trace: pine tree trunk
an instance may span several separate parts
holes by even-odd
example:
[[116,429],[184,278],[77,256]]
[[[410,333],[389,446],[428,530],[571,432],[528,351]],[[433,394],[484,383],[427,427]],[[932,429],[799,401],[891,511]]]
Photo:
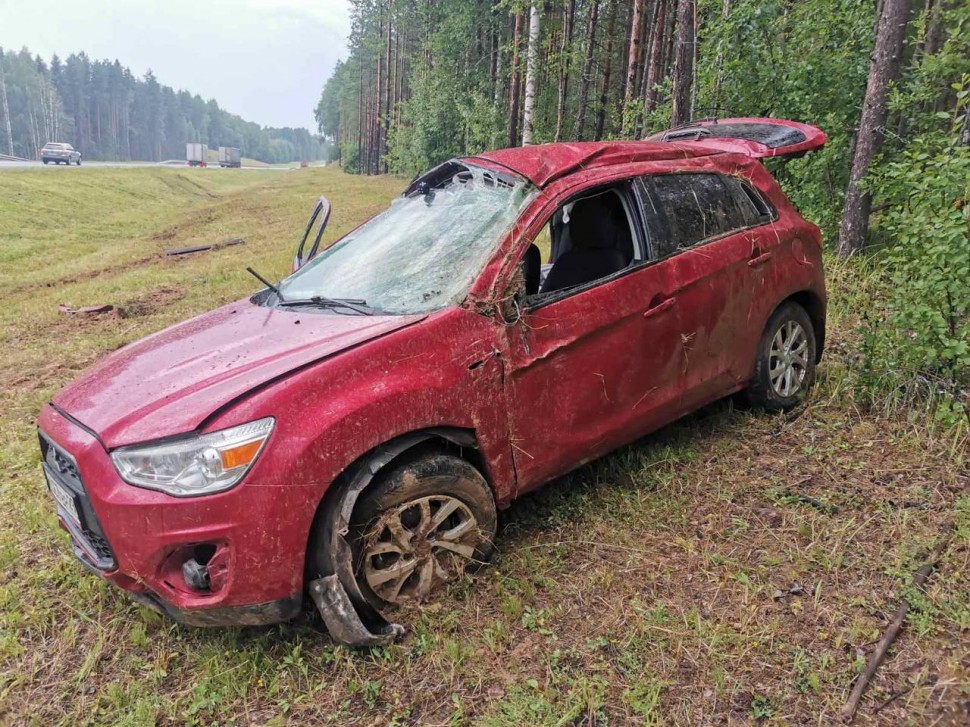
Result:
[[694,10],[695,0],[678,0],[676,42],[674,64],[672,102],[671,128],[689,122],[691,113],[690,109],[695,37],[694,28]]
[[633,0],[633,9],[629,32],[629,46],[626,71],[626,81],[624,99],[624,118],[623,135],[626,136],[630,130],[628,118],[631,105],[636,93],[637,70],[640,62],[641,46],[641,29],[644,7],[646,0]]
[[7,138],[8,155],[14,156],[14,151],[12,129],[6,87],[5,80],[2,68],[0,68],[0,104],[2,104],[3,115],[5,122],[5,127]]
[[666,22],[666,16],[668,0],[657,0],[657,7],[655,12],[650,44],[648,65],[646,74],[644,94],[644,106],[646,114],[652,113],[656,105],[664,52],[664,33]]
[[510,91],[508,139],[508,147],[518,146],[519,99],[521,90],[521,74],[519,52],[523,22],[523,13],[516,13],[513,35],[512,61]]
[[498,33],[494,25],[490,32],[490,47],[489,70],[489,87],[491,91],[493,102],[493,107],[497,107],[498,103],[500,99],[498,91],[499,48]]
[[386,35],[385,70],[384,114],[381,153],[383,164],[382,169],[383,173],[388,173],[387,151],[391,117],[392,62],[392,26],[390,10],[389,7]]
[[[384,68],[383,47],[378,44],[378,52],[376,62],[376,96],[373,101],[375,105],[372,120],[373,125],[372,140],[373,145],[372,162],[370,173],[375,174],[379,173],[381,161],[383,144],[383,119],[384,111],[383,107],[384,87],[386,82],[383,74]],[[383,3],[379,9],[379,15],[377,39],[378,43],[383,39],[384,31],[384,10]]]
[[845,198],[838,250],[841,257],[850,255],[863,249],[868,230],[871,195],[859,185],[867,174],[872,160],[878,152],[883,137],[881,131],[887,120],[889,86],[897,76],[910,10],[910,0],[883,0],[876,35],[875,47],[873,52],[848,187]]
[[669,0],[670,4],[667,14],[667,19],[665,30],[664,53],[662,63],[662,81],[668,78],[672,75],[674,56],[674,43],[676,36],[677,0]]
[[570,67],[576,0],[569,0],[564,13],[562,42],[560,48],[560,61],[561,65],[559,79],[557,105],[557,120],[554,140],[557,142],[561,141],[566,103],[568,96],[568,87]]
[[[719,41],[715,64],[715,80],[713,94],[713,115],[715,118],[719,116],[719,102],[722,77],[724,55],[722,41]],[[723,0],[722,9],[722,18],[726,21],[730,18],[731,0]]]
[[576,120],[573,133],[573,139],[582,141],[588,104],[589,92],[592,82],[593,67],[599,4],[599,0],[590,0],[590,9],[587,26],[587,34],[586,53],[581,82],[581,87]]
[[944,0],[927,0],[926,7],[928,18],[928,24],[926,34],[924,49],[924,53],[929,56],[937,53],[942,46],[944,37],[944,30],[942,22],[942,13]]
[[651,31],[652,26],[650,20],[655,14],[658,0],[644,0],[644,7],[641,25],[640,42],[640,51],[636,69],[636,82],[633,97],[634,101],[638,103],[635,122],[633,129],[633,137],[637,138],[641,135],[642,129],[644,105],[643,100],[645,94],[644,85],[646,79],[647,63]]
[[536,78],[538,62],[540,23],[539,12],[536,0],[532,0],[530,8],[529,37],[527,55],[527,62],[522,142],[524,146],[534,144],[534,118],[536,94]]
[[610,4],[610,14],[607,23],[607,42],[605,52],[606,56],[604,65],[602,85],[595,137],[597,141],[602,139],[604,134],[606,114],[608,109],[609,91],[612,65],[613,45],[617,13],[616,1],[614,0]]
[[356,173],[361,174],[365,173],[364,144],[365,121],[364,86],[363,63],[363,54],[360,54],[358,61],[358,91],[357,146],[357,169]]

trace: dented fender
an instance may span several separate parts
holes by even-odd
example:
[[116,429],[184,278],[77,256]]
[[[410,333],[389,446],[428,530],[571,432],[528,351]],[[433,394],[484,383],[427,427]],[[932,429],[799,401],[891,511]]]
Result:
[[359,496],[371,483],[376,475],[395,458],[409,449],[431,438],[440,437],[464,447],[477,447],[473,436],[446,429],[430,429],[405,436],[381,446],[358,464],[333,507],[325,514],[326,542],[327,548],[326,559],[329,572],[310,582],[309,591],[333,639],[348,646],[363,647],[383,645],[403,635],[405,631],[401,625],[390,622],[364,598],[355,578],[352,552],[347,537],[354,508]]

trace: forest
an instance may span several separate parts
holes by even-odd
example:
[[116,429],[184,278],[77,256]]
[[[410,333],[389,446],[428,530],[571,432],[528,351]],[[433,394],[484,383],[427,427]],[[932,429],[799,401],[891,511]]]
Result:
[[92,60],[84,53],[71,54],[63,61],[55,55],[48,63],[25,48],[16,53],[0,49],[0,154],[32,159],[47,141],[69,142],[89,160],[124,161],[158,161],[184,158],[186,141],[206,142],[210,147],[227,146],[240,147],[244,156],[268,163],[321,159],[325,147],[306,129],[262,127],[221,109],[217,102],[161,84],[150,70],[140,79],[118,61]]
[[824,150],[771,168],[802,213],[820,225],[829,246],[847,258],[869,247],[853,269],[866,293],[867,324],[859,330],[862,376],[855,391],[865,398],[934,400],[942,418],[966,427],[970,421],[970,242],[967,198],[970,171],[970,4],[959,0],[352,0],[350,53],[324,85],[316,112],[320,130],[334,145],[346,172],[414,174],[452,157],[498,147],[576,140],[634,139],[695,118],[769,116],[793,119],[821,126],[830,139]]

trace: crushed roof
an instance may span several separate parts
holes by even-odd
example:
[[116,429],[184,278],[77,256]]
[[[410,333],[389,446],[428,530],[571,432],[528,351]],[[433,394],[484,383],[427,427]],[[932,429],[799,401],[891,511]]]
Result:
[[517,172],[537,186],[542,187],[557,179],[580,170],[636,162],[660,161],[708,156],[742,150],[732,145],[691,142],[685,143],[641,141],[614,141],[610,142],[576,142],[554,143],[501,149],[466,158],[470,161],[485,160]]

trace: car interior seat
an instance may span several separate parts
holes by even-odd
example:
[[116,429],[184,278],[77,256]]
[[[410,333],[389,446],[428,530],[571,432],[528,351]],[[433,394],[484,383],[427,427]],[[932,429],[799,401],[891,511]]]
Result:
[[560,255],[553,265],[542,285],[541,292],[546,293],[573,287],[605,277],[626,267],[633,257],[633,244],[629,224],[620,197],[614,191],[610,190],[575,202],[569,214],[568,228],[571,247]]

